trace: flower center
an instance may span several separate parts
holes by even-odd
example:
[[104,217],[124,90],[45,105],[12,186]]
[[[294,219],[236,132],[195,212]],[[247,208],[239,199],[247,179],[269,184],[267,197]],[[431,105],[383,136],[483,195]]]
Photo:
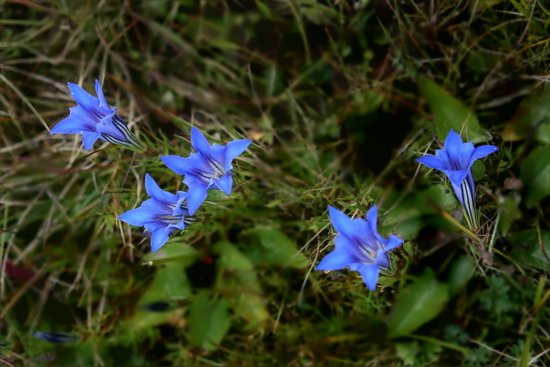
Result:
[[195,221],[195,218],[185,214],[188,213],[188,209],[186,203],[182,202],[178,208],[176,205],[166,205],[172,210],[172,214],[160,215],[157,219],[168,225],[176,225],[183,221],[184,225],[187,225]]
[[205,160],[208,164],[208,168],[211,170],[199,170],[195,171],[195,175],[199,177],[207,184],[212,184],[212,180],[218,180],[226,174],[224,167],[218,162],[210,157],[203,156]]
[[210,167],[213,171],[212,178],[217,179],[218,179],[225,175],[225,171],[222,165],[218,162],[210,158],[209,157],[208,162]]
[[374,248],[362,240],[358,240],[358,247],[361,253],[368,261],[368,263],[373,263],[376,258],[381,247],[379,243],[376,244],[376,248]]
[[451,169],[457,171],[463,170],[464,168],[460,160],[455,157],[452,156],[447,152],[446,151],[448,164],[449,164]]

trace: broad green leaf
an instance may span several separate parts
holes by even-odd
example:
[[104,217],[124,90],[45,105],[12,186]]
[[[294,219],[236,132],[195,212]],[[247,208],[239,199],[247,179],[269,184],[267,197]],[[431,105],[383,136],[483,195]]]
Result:
[[521,211],[519,207],[521,201],[521,197],[517,194],[514,195],[499,197],[498,202],[498,208],[500,216],[499,227],[501,234],[506,235],[509,230],[511,225],[517,220],[521,218]]
[[397,297],[397,300],[389,316],[388,324],[390,337],[396,337],[408,335],[424,324],[436,317],[441,311],[449,299],[450,295],[448,285],[438,281],[432,270],[428,269],[418,278],[410,284],[401,289]]
[[418,82],[419,88],[422,95],[426,100],[434,116],[434,126],[436,134],[442,142],[445,139],[449,131],[453,129],[460,134],[465,139],[474,143],[486,141],[491,138],[487,131],[482,128],[474,112],[457,99],[449,94],[447,91],[438,85],[432,80],[426,77],[419,77]]
[[265,4],[260,0],[255,0],[255,3],[259,11],[261,12],[264,17],[269,18],[271,17],[271,12],[270,7]]
[[537,140],[543,143],[548,143],[549,138],[548,133],[550,122],[550,85],[543,88],[532,92],[521,103],[510,120],[505,124],[501,134],[504,141],[515,141],[524,139],[530,136],[534,135]]
[[211,298],[207,293],[203,292],[196,297],[190,307],[188,323],[188,335],[190,343],[195,346],[209,350],[213,350],[223,339],[230,327],[230,320],[225,300],[221,298]]
[[417,356],[421,349],[417,341],[402,343],[396,343],[395,348],[397,356],[402,360],[404,366],[414,366],[417,362]]
[[152,262],[158,264],[175,261],[179,264],[183,266],[187,266],[191,264],[200,257],[200,255],[197,250],[190,246],[185,244],[179,243],[168,243],[159,250],[153,253],[154,252],[149,253],[144,256],[144,262]]
[[213,246],[213,251],[221,256],[218,262],[218,266],[223,269],[226,269],[231,271],[248,272],[253,271],[253,265],[249,258],[244,255],[234,246],[228,242],[219,242]]
[[241,242],[246,246],[244,250],[245,255],[251,260],[253,264],[262,265],[290,266],[297,268],[304,268],[308,266],[308,260],[299,250],[295,242],[288,238],[283,232],[271,227],[259,226],[241,233]]
[[171,309],[164,312],[149,311],[146,306],[158,302],[163,302],[171,304],[175,301],[187,299],[192,293],[191,287],[184,271],[184,267],[180,264],[175,262],[158,269],[152,282],[139,300],[136,312],[129,323],[129,328],[133,331],[150,327],[170,321],[182,320],[183,312],[181,309]]
[[536,137],[538,141],[544,144],[550,144],[550,118],[549,121],[545,123],[540,125],[537,130]]
[[550,256],[550,231],[542,231],[539,239],[539,233],[535,230],[526,230],[517,233],[509,237],[509,241],[513,246],[511,256],[515,261],[522,265],[539,269],[550,273],[550,262],[547,256]]
[[469,256],[463,255],[456,260],[452,265],[449,275],[448,283],[450,292],[454,295],[461,291],[467,284],[470,279],[474,276],[475,263]]
[[235,315],[246,320],[251,328],[259,326],[269,317],[262,294],[262,290],[251,261],[234,246],[227,242],[220,242],[213,247],[214,252],[219,253],[218,268],[219,270],[216,288],[223,292],[224,297],[228,302]]
[[544,198],[550,194],[550,146],[545,146],[534,149],[523,162],[521,168],[520,176],[525,185],[526,195],[526,203],[527,207],[531,208]]
[[184,266],[180,263],[175,262],[173,263],[168,263],[157,271],[153,281],[147,290],[140,299],[139,303],[140,305],[159,301],[171,301],[187,299],[191,294],[191,287],[184,270]]

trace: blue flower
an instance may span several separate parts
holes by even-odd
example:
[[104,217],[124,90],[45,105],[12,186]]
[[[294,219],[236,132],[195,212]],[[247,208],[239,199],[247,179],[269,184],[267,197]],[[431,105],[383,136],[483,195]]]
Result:
[[232,186],[232,160],[244,152],[250,144],[251,140],[245,139],[237,140],[230,142],[224,146],[216,144],[210,145],[204,135],[197,129],[193,127],[191,130],[191,143],[193,147],[197,152],[192,154],[186,158],[173,155],[161,156],[161,159],[171,170],[180,175],[185,175],[183,182],[188,186],[188,202],[189,212],[192,216],[204,201],[210,188],[219,189],[227,195],[231,194]]
[[117,217],[122,221],[134,226],[144,226],[147,232],[151,237],[151,243],[152,253],[161,248],[168,240],[170,235],[177,230],[182,230],[194,220],[189,215],[186,204],[187,192],[178,191],[175,195],[161,189],[149,174],[145,175],[145,185],[146,191],[150,198],[142,203],[140,207],[128,211]]
[[69,116],[56,124],[51,130],[51,134],[82,134],[82,138],[84,149],[90,151],[97,139],[111,143],[140,149],[141,146],[137,139],[132,135],[122,118],[116,115],[116,108],[110,108],[104,96],[100,83],[96,79],[95,86],[97,97],[91,95],[77,85],[69,82],[68,86],[73,98],[78,105],[71,107]]
[[62,344],[63,343],[70,343],[76,341],[77,337],[68,333],[60,332],[37,331],[36,331],[31,334],[35,337],[39,339],[54,343]]
[[360,273],[366,286],[371,290],[375,290],[379,275],[380,268],[389,268],[389,260],[387,252],[402,245],[403,240],[396,236],[392,235],[386,239],[379,234],[377,228],[377,217],[378,209],[375,204],[368,211],[365,219],[358,218],[352,219],[340,211],[330,205],[328,209],[332,224],[338,233],[334,240],[335,244],[335,248],[332,252],[325,256],[317,266],[316,270],[338,270],[347,267],[352,270]]
[[495,146],[489,145],[484,145],[476,147],[470,142],[463,143],[460,135],[451,129],[445,140],[443,149],[437,149],[435,155],[426,155],[417,159],[418,162],[432,168],[442,171],[449,179],[454,192],[458,200],[465,210],[466,218],[470,228],[475,228],[479,225],[475,203],[476,199],[474,182],[471,171],[471,167],[475,161],[495,152],[499,149]]

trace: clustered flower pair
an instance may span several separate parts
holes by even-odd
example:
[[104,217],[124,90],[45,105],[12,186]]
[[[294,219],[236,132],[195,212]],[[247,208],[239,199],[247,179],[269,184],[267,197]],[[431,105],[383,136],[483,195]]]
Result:
[[247,149],[252,141],[245,139],[237,140],[230,142],[224,146],[216,144],[210,146],[202,133],[194,127],[191,130],[191,144],[197,151],[186,158],[174,155],[162,156],[161,159],[174,173],[185,176],[183,181],[188,187],[188,192],[178,191],[175,195],[160,189],[151,176],[147,174],[145,179],[146,191],[151,198],[144,202],[140,207],[128,211],[120,215],[118,219],[135,226],[144,226],[151,237],[151,248],[154,253],[167,242],[170,235],[177,230],[182,230],[193,221],[192,217],[205,200],[210,189],[218,189],[230,196],[232,188],[232,161]]
[[[205,136],[194,126],[191,130],[191,145],[197,151],[186,158],[174,155],[162,156],[161,159],[174,173],[185,176],[183,181],[188,187],[188,192],[178,191],[175,194],[162,190],[149,174],[145,174],[145,189],[150,198],[142,203],[140,207],[128,211],[120,215],[119,219],[131,225],[145,227],[145,231],[151,238],[151,248],[153,252],[161,248],[175,231],[182,230],[193,221],[193,216],[205,200],[210,189],[218,189],[228,195],[232,192],[232,161],[247,149],[251,142],[248,138],[232,141],[224,146],[216,144],[210,145]],[[115,144],[141,149],[141,144],[131,133],[122,119],[116,113],[115,108],[110,108],[104,96],[100,83],[96,80],[95,86],[97,97],[92,96],[75,84],[68,83],[69,89],[77,105],[70,108],[70,115],[50,129],[52,134],[83,134],[83,149],[90,150],[98,139]]]
[[[143,226],[151,237],[151,247],[153,252],[161,248],[175,231],[182,230],[193,221],[193,216],[205,200],[210,189],[217,189],[229,195],[232,189],[232,161],[247,149],[252,141],[245,139],[232,141],[224,146],[216,144],[210,145],[202,133],[193,127],[191,131],[191,143],[196,152],[187,157],[172,155],[160,157],[164,164],[177,174],[184,176],[183,182],[188,186],[188,192],[178,191],[174,194],[161,189],[148,173],[145,177],[145,189],[150,198],[142,203],[140,207],[128,211],[118,216],[122,221],[135,226]],[[402,245],[404,240],[394,235],[385,238],[380,235],[377,228],[378,207],[374,205],[367,211],[365,219],[357,218],[353,219],[330,205],[328,211],[333,226],[338,233],[334,240],[336,248],[318,263],[317,270],[338,270],[346,268],[359,272],[368,288],[374,290],[378,281],[380,271],[389,267],[388,252]],[[77,105],[70,108],[70,115],[52,128],[51,134],[83,134],[83,147],[89,151],[98,139],[112,143],[140,149],[142,145],[130,132],[124,122],[108,104],[103,94],[100,83],[96,81],[96,97],[92,96],[76,85],[67,83]],[[434,155],[427,155],[416,160],[420,163],[441,171],[447,176],[458,200],[464,209],[468,225],[473,229],[479,226],[475,203],[475,188],[471,168],[474,162],[498,150],[496,146],[484,145],[475,148],[471,142],[463,143],[459,134],[451,129],[444,143],[443,149],[437,149]]]
[[[323,258],[316,268],[320,270],[339,270],[347,267],[351,270],[359,272],[368,288],[374,291],[381,270],[389,267],[387,252],[403,244],[403,240],[393,234],[385,240],[377,231],[377,206],[375,205],[366,213],[366,219],[352,219],[329,205],[329,213],[331,221],[338,234],[335,239],[335,249]],[[459,134],[452,129],[445,140],[443,149],[437,149],[434,155],[427,155],[417,159],[418,162],[432,168],[442,171],[448,178],[458,200],[464,209],[466,219],[471,229],[475,229],[479,225],[475,202],[476,198],[475,189],[471,168],[475,161],[497,151],[497,147],[490,145],[483,145],[476,148],[469,142],[463,143]]]

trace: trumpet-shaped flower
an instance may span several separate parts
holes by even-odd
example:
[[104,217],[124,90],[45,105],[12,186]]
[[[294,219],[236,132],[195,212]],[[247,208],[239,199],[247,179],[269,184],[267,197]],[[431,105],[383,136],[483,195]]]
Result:
[[170,235],[177,230],[182,230],[194,220],[189,215],[186,203],[187,196],[186,192],[179,191],[175,194],[170,193],[161,189],[150,175],[146,173],[145,180],[145,185],[146,191],[150,198],[142,203],[140,207],[128,211],[117,217],[122,221],[134,226],[144,226],[147,232],[151,237],[151,247],[153,253],[161,248],[168,240]]
[[161,160],[166,164],[166,166],[176,173],[185,176],[183,181],[188,187],[188,202],[189,212],[192,216],[207,197],[208,190],[212,188],[221,190],[227,195],[231,194],[232,186],[232,161],[246,150],[250,144],[252,140],[244,139],[232,141],[224,146],[217,144],[210,145],[204,135],[197,129],[193,127],[191,130],[191,143],[193,147],[197,152],[192,154],[186,158],[174,155],[161,156]]
[[332,252],[325,256],[317,266],[316,270],[339,270],[347,267],[351,270],[359,272],[366,286],[371,290],[375,290],[381,268],[385,269],[389,267],[389,260],[387,252],[402,245],[403,240],[394,235],[384,238],[378,233],[377,226],[378,207],[374,205],[368,211],[365,219],[358,218],[352,219],[337,209],[331,206],[328,209],[332,224],[338,233],[334,240],[335,244],[335,248]]
[[35,338],[47,341],[52,343],[56,343],[60,344],[73,342],[77,340],[77,337],[68,333],[62,332],[37,331],[32,334]]
[[495,152],[499,149],[495,146],[489,145],[483,145],[476,147],[470,142],[463,143],[460,135],[451,129],[445,140],[443,149],[437,149],[434,155],[426,155],[417,159],[418,162],[428,167],[442,171],[448,178],[455,194],[460,203],[464,209],[467,221],[471,228],[476,228],[478,224],[478,220],[476,208],[476,198],[474,181],[471,172],[471,168],[475,161]]
[[57,123],[51,130],[51,134],[82,134],[82,138],[84,149],[90,151],[97,139],[115,144],[138,148],[142,148],[137,139],[134,137],[121,117],[116,114],[116,109],[109,107],[108,103],[105,98],[100,83],[96,79],[95,86],[97,97],[91,95],[77,85],[69,82],[68,86],[73,98],[78,105],[70,107],[69,116]]

